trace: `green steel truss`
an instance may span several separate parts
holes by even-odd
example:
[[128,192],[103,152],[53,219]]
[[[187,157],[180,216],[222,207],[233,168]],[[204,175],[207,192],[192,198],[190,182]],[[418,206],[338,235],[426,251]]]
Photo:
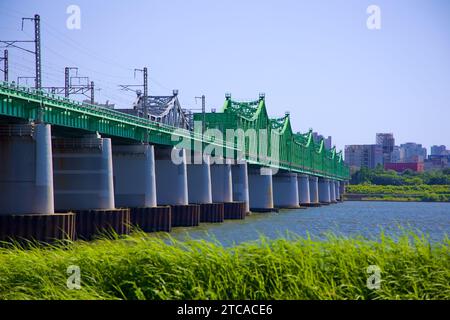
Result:
[[186,141],[193,147],[195,143],[202,145],[212,144],[220,148],[234,150],[234,146],[223,141],[214,140],[210,137],[204,136],[185,129],[178,128],[123,113],[115,110],[70,100],[55,95],[47,94],[29,88],[19,87],[3,82],[0,86],[0,115],[19,118],[35,123],[38,119],[40,107],[43,112],[43,122],[53,125],[95,132],[108,136],[118,137],[143,142],[148,132],[148,143],[174,146],[179,144],[181,140]]
[[[250,144],[250,137],[246,135],[244,141],[235,139],[238,149],[243,149],[243,156],[248,162],[262,165],[266,164],[270,166],[299,173],[304,173],[341,180],[349,180],[349,168],[343,162],[342,151],[337,152],[335,146],[331,150],[325,149],[323,139],[318,144],[314,143],[312,130],[304,134],[294,133],[292,130],[289,113],[281,118],[269,119],[263,95],[258,101],[244,102],[235,102],[228,95],[221,113],[206,113],[205,118],[205,125],[206,129],[216,128],[223,132],[229,129],[235,130],[240,129],[246,130],[251,129],[258,132],[264,130],[266,135],[256,135],[258,143]],[[255,159],[255,155],[266,154],[270,160],[272,150],[278,150],[278,163],[272,163],[263,159]],[[276,139],[270,139],[277,134],[280,146],[272,148],[271,143]],[[203,119],[203,114],[195,114],[194,119],[199,121]],[[258,141],[264,138],[266,141]]]
[[[265,105],[264,98],[254,102],[235,102],[227,97],[223,113],[206,113],[206,128],[220,129],[223,133],[227,129],[267,129],[267,137],[258,136],[258,144],[251,143],[246,138],[244,144],[240,144],[236,141],[227,142],[216,137],[177,128],[98,106],[81,103],[30,89],[16,86],[8,83],[0,83],[0,115],[18,118],[31,122],[38,121],[40,117],[44,123],[94,132],[109,136],[123,138],[143,142],[147,138],[149,143],[173,146],[179,144],[180,140],[188,141],[187,147],[214,145],[212,155],[220,149],[224,155],[241,153],[250,163],[270,166],[301,173],[305,173],[342,180],[349,180],[349,169],[343,164],[341,152],[337,153],[335,148],[327,151],[322,142],[318,145],[314,143],[311,132],[304,134],[293,134],[291,126],[289,116],[278,119],[269,119]],[[270,134],[279,134],[279,162],[271,162],[271,143]],[[267,157],[254,157],[260,153],[261,147],[265,142],[268,147]],[[194,114],[194,120],[202,121],[202,114]]]

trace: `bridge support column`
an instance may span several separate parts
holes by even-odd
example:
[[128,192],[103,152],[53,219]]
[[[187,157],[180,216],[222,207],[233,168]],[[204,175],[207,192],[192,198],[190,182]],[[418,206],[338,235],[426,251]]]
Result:
[[52,159],[51,128],[48,124],[12,124],[12,125],[0,125],[0,241],[7,241],[11,238],[16,240],[31,239],[45,242],[49,242],[55,239],[74,239],[74,214],[54,214],[54,205],[53,172]]
[[[249,167],[248,173],[249,183],[249,188],[250,210],[257,212],[263,212],[274,211],[273,195],[272,176],[271,174],[261,174],[261,168],[257,167]],[[265,168],[263,169],[269,171],[269,168]]]
[[6,125],[0,127],[0,215],[5,214],[54,214],[53,176],[51,138],[51,130],[50,125],[39,124],[37,125]]
[[192,163],[187,165],[188,189],[188,193],[189,203],[194,204],[198,204],[200,207],[200,222],[223,222],[224,218],[224,203],[213,203],[212,198],[211,172],[210,163],[210,157],[206,155],[202,159],[202,163],[198,164]]
[[233,193],[232,170],[230,162],[226,159],[225,159],[223,164],[215,164],[211,165],[212,196],[214,202],[224,203],[224,219],[244,219],[246,214],[245,203],[244,201],[238,202],[239,201],[233,202]]
[[188,185],[187,170],[186,149],[168,148],[155,148],[157,200],[159,205],[171,205],[171,223],[172,227],[183,226],[198,226],[200,222],[200,206],[194,204],[190,205],[188,195]]
[[330,180],[328,179],[323,178],[319,178],[319,184],[318,182],[319,188],[319,200],[321,204],[329,204],[331,203],[330,188]]
[[339,192],[341,197],[341,201],[345,201],[344,200],[345,189],[346,181],[341,181],[339,185],[340,192],[339,190]]
[[111,210],[115,209],[113,178],[111,139],[107,138],[102,138],[98,135],[91,135],[82,138],[66,139],[53,139],[53,145],[54,151],[53,156],[55,199],[55,207],[60,210],[89,210],[93,209],[106,210]]
[[53,163],[54,175],[55,207],[62,211],[70,211],[76,213],[76,237],[88,240],[92,238],[97,234],[112,231],[118,234],[129,234],[130,216],[130,209],[115,209],[113,178],[113,173],[111,139],[107,138],[102,138],[97,133],[80,138],[63,139],[59,138],[53,139]]
[[336,201],[340,202],[341,200],[340,189],[339,185],[340,187],[340,181],[336,180],[334,186],[335,187]]
[[319,196],[319,192],[318,177],[314,176],[310,176],[309,178],[310,196],[310,206],[320,206]]
[[113,164],[115,199],[115,203],[117,207],[130,208],[130,214],[131,224],[136,226],[144,232],[161,231],[171,231],[170,207],[166,206],[157,207],[155,167],[154,147],[147,144],[139,144],[137,145],[113,145]]
[[113,165],[114,179],[115,201],[117,207],[155,207],[157,203],[156,196],[155,162],[154,155],[154,146],[142,144],[140,145],[113,145]]
[[310,205],[310,191],[311,193],[309,182],[309,176],[304,174],[299,174],[298,177],[298,181],[299,201],[301,206],[305,206],[305,207]]
[[285,172],[280,172],[272,177],[273,181],[273,198],[274,206],[278,208],[299,208],[299,195],[297,177],[297,173]]
[[330,180],[330,199],[331,203],[337,203],[336,195],[335,180]]
[[233,201],[244,202],[245,204],[245,212],[250,213],[249,191],[248,172],[248,167],[246,162],[233,165],[232,166]]

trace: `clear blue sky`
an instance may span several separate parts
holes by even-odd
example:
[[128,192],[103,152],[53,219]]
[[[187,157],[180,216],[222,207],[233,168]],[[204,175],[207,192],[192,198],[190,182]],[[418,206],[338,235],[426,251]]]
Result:
[[[61,0],[0,0],[0,40],[31,38],[33,31],[31,23],[25,24],[25,32],[20,32],[20,17],[40,13],[42,21],[43,85],[63,85],[63,67],[79,66],[81,75],[90,77],[102,90],[97,94],[103,103],[106,98],[122,107],[129,107],[135,95],[118,90],[117,85],[123,83],[138,83],[140,78],[134,79],[133,69],[148,66],[150,71],[150,94],[169,94],[173,88],[179,89],[182,105],[195,108],[194,96],[206,94],[208,107],[222,108],[225,92],[231,92],[234,99],[251,100],[258,98],[258,92],[265,92],[270,115],[279,116],[290,110],[294,129],[304,131],[311,128],[325,135],[332,135],[336,146],[341,149],[347,144],[374,143],[376,132],[394,132],[397,144],[415,141],[429,147],[433,144],[450,144],[450,0],[417,0],[261,1],[211,1],[205,0],[177,1]],[[33,56],[10,49],[10,78],[33,75]],[[81,10],[81,30],[66,29],[67,5],[78,4]],[[368,30],[366,8],[373,3],[381,8],[381,30]]]

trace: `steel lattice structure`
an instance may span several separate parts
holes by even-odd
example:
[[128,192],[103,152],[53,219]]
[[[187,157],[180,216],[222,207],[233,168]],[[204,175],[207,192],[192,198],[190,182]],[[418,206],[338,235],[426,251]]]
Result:
[[[314,142],[312,130],[304,134],[294,133],[291,126],[290,115],[275,119],[270,119],[267,112],[264,95],[260,95],[259,100],[247,102],[240,102],[232,100],[230,95],[227,95],[222,112],[218,113],[209,113],[205,115],[206,128],[215,128],[225,133],[227,129],[235,130],[240,129],[246,130],[253,129],[257,132],[263,130],[267,131],[267,137],[261,136],[268,141],[261,141],[251,144],[247,136],[243,142],[244,145],[237,145],[237,149],[242,149],[244,158],[251,163],[273,165],[270,161],[259,158],[255,160],[257,155],[266,153],[270,160],[271,152],[272,135],[277,135],[279,139],[279,150],[277,167],[299,173],[312,173],[319,176],[337,176],[344,179],[349,179],[349,168],[344,164],[342,151],[337,152],[335,146],[330,150],[325,148],[323,139],[318,143]],[[202,118],[202,114],[195,114],[194,119],[199,122]],[[261,150],[261,146],[267,146],[267,151]],[[257,134],[258,139],[262,138]]]
[[[264,97],[255,102],[233,102],[229,96],[226,100],[222,113],[205,113],[205,127],[221,129],[223,133],[227,129],[266,129],[271,133],[279,135],[279,144],[280,154],[279,161],[275,163],[270,162],[271,154],[267,154],[267,159],[258,159],[254,161],[253,155],[258,154],[260,143],[271,145],[270,135],[254,147],[246,140],[243,145],[218,139],[216,137],[169,125],[99,106],[78,102],[32,89],[20,87],[9,83],[0,83],[0,116],[6,116],[30,122],[40,121],[56,126],[72,128],[90,132],[98,132],[106,136],[124,138],[133,141],[142,142],[146,140],[151,143],[163,145],[178,145],[177,139],[186,139],[191,142],[188,148],[192,148],[197,142],[203,146],[212,145],[222,150],[222,154],[226,154],[239,152],[251,163],[263,166],[269,166],[300,173],[305,173],[338,180],[349,180],[349,168],[343,164],[342,152],[337,153],[335,149],[325,150],[323,140],[318,144],[314,143],[311,131],[305,134],[293,134],[290,119],[288,115],[280,119],[271,120],[267,114]],[[195,114],[194,118],[201,121],[203,114]]]
[[135,115],[139,117],[145,117],[145,111],[144,106],[147,106],[148,110],[148,119],[160,123],[175,127],[192,130],[192,124],[188,114],[182,108],[178,99],[177,91],[174,91],[174,94],[170,96],[150,96],[146,97],[143,95],[139,94],[137,99],[134,103],[132,109],[117,109],[119,111]]

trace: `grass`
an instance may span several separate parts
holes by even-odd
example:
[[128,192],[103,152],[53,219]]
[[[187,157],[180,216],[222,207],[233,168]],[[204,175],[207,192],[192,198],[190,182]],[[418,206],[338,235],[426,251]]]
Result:
[[[381,234],[378,242],[357,238],[342,238],[330,235],[326,241],[321,241],[296,237],[292,240],[280,239],[270,241],[262,237],[260,241],[227,248],[217,243],[191,240],[182,242],[169,238],[136,232],[131,236],[119,240],[103,239],[92,242],[77,242],[67,245],[45,246],[33,245],[26,249],[16,245],[0,248],[0,299],[450,299],[450,265],[449,238],[440,243],[430,243],[426,237],[406,232],[396,240]],[[67,290],[67,269],[72,264],[81,268],[81,290]],[[366,268],[370,265],[377,265],[381,270],[381,288],[377,290],[367,289],[366,282],[369,275]]]
[[351,185],[347,186],[347,193],[352,194],[358,194],[365,195],[367,200],[404,201],[413,201],[436,202],[450,202],[450,185],[422,185],[406,186],[384,185],[373,185],[363,184],[361,185]]

